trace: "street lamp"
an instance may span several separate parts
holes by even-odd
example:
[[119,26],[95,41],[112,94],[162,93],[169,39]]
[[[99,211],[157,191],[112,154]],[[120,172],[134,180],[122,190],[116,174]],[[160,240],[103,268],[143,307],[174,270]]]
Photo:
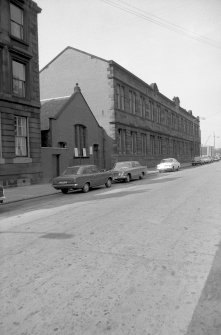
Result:
[[215,139],[220,137],[218,136],[216,136],[214,131],[213,135],[214,139],[214,155],[215,153]]

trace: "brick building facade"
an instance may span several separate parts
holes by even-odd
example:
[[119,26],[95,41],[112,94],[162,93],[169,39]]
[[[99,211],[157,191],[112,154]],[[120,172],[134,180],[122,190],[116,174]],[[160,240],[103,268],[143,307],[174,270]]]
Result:
[[71,47],[67,47],[40,71],[41,99],[55,98],[70,95],[73,88],[73,82],[79,82],[84,93],[85,98],[98,122],[113,140],[113,145],[110,151],[111,165],[118,161],[134,159],[150,167],[154,166],[164,157],[175,157],[181,162],[190,162],[192,157],[200,154],[200,122],[198,117],[193,116],[192,111],[188,111],[181,107],[179,98],[175,97],[171,100],[160,92],[156,84],[149,85],[115,62],[106,60],[84,52]]
[[38,54],[38,32],[37,15],[41,11],[35,2],[28,0],[1,0],[0,3],[0,181],[5,186],[14,186],[37,182],[41,177],[41,168],[40,164],[41,158],[40,115],[39,73]]
[[43,181],[51,181],[53,177],[60,175],[68,166],[87,164],[96,164],[100,169],[104,169],[106,166],[110,166],[110,157],[109,152],[112,145],[112,141],[103,129],[98,123],[85,100],[80,88],[77,83],[74,89],[74,93],[69,97],[45,100],[41,109],[41,123],[42,145],[42,159]]

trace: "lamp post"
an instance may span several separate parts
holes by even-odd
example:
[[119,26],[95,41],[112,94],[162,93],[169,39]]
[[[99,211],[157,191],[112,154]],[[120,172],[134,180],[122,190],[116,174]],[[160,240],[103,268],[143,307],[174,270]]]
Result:
[[[202,156],[202,149],[201,136],[201,131],[200,133],[200,156]],[[201,120],[206,120],[206,118],[202,116],[203,117],[198,116],[198,119]]]
[[213,135],[214,141],[214,155],[215,153],[215,147],[216,143],[215,145],[215,139],[220,137],[218,136],[216,136],[214,131]]

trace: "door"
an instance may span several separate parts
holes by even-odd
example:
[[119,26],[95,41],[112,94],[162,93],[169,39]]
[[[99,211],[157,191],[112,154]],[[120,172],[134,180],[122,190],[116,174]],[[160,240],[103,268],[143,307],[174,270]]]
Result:
[[52,176],[53,178],[59,176],[60,174],[60,156],[59,154],[56,154],[52,155]]
[[93,147],[94,161],[94,165],[98,166],[99,168],[99,162],[100,164],[99,159],[99,146],[98,144],[94,144]]

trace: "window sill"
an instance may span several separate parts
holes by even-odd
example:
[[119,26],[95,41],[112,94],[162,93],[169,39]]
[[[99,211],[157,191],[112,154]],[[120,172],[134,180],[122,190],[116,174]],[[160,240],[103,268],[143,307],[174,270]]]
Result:
[[90,156],[74,156],[74,159],[79,159],[90,158]]
[[0,164],[5,164],[5,159],[4,158],[0,158]]
[[10,36],[12,40],[14,40],[22,44],[23,44],[23,45],[28,47],[30,45],[25,41],[23,41],[25,40],[21,38],[21,39],[17,37],[15,37],[15,36],[11,34]]
[[24,163],[22,164],[27,163],[32,163],[32,158],[28,157],[17,157],[13,159],[13,163],[22,163],[20,164]]

